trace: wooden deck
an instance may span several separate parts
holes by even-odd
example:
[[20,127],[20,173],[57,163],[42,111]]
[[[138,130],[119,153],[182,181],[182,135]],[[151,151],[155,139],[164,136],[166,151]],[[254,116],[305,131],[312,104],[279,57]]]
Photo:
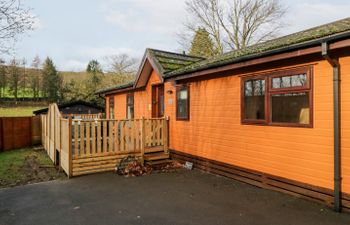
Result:
[[97,118],[85,117],[89,119],[64,119],[59,112],[56,104],[50,105],[48,115],[42,115],[43,144],[53,162],[60,165],[62,169],[66,172],[69,177],[74,176],[114,170],[119,161],[128,156],[133,156],[143,162],[145,154],[150,154],[162,152],[168,155],[168,118],[145,119],[147,118],[128,120],[109,120]]

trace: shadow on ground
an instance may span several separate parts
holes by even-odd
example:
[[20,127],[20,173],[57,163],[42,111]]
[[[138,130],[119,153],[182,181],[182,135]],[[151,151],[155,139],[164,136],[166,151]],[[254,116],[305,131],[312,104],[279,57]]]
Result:
[[341,225],[350,224],[350,214],[338,214],[318,204],[279,193],[254,187],[228,179],[196,171],[180,171],[172,173],[151,174],[146,176],[125,178],[111,173],[93,175],[76,178],[69,180],[55,181],[0,190],[0,225],[22,224],[28,225],[79,224],[90,225],[108,224],[176,225],[190,225],[194,224],[203,225],[227,224],[248,225],[318,225]]

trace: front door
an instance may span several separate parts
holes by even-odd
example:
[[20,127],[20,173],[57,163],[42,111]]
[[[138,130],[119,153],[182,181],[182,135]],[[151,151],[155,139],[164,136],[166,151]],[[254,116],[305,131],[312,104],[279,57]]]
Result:
[[153,86],[152,87],[152,117],[155,118],[159,118],[164,116],[164,85],[155,85]]

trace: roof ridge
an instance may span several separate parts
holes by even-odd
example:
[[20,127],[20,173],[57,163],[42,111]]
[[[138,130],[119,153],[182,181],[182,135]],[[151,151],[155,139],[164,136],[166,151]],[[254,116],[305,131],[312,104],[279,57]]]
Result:
[[201,59],[205,60],[207,58],[203,57],[197,56],[185,54],[177,53],[178,52],[173,52],[157,49],[152,48],[148,48],[145,50],[150,50],[152,51],[165,53],[170,54],[177,55],[181,56],[194,58]]
[[[245,49],[256,47],[261,45],[265,45],[266,43],[275,42],[279,40],[284,39],[290,37],[296,36],[296,35],[311,31],[316,30],[323,27],[327,27],[327,26],[342,22],[350,19],[350,17],[346,17],[348,18],[345,18],[331,22],[313,27],[308,28],[304,30],[296,31],[296,32],[272,39],[262,42],[247,46],[244,48],[240,49],[236,49],[225,53],[218,56],[228,55],[238,51],[241,51]],[[215,60],[215,57],[214,58]]]

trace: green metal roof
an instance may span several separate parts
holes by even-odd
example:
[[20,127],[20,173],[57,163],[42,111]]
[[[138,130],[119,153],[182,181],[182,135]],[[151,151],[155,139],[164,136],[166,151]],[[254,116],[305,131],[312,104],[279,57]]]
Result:
[[[147,55],[153,61],[158,70],[161,74],[160,75],[164,77],[166,73],[174,71],[181,68],[192,64],[196,62],[204,60],[205,58],[176,53],[159,50],[153,49],[148,48],[146,51],[144,59]],[[101,94],[133,87],[134,83],[135,82],[131,82],[131,83],[124,84],[104,89],[97,91],[96,94]],[[140,69],[142,70],[142,66]]]
[[100,90],[95,93],[96,94],[101,94],[106,93],[111,91],[115,91],[116,90],[129,88],[133,87],[134,82],[129,82],[129,83],[118,85],[116,86],[103,89]]
[[275,50],[286,48],[316,40],[320,40],[344,33],[349,32],[350,30],[350,18],[346,18],[338,21],[316,27],[292,34],[275,39],[262,43],[253,45],[243,49],[232,51],[222,55],[209,59],[200,61],[184,67],[178,69],[174,71],[167,72],[165,76],[166,78],[178,75],[185,74],[193,72],[226,65],[238,61],[242,61],[248,57],[259,56],[265,53]]
[[[181,75],[203,70],[222,66],[238,62],[271,54],[277,51],[286,51],[298,48],[310,46],[319,42],[344,35],[348,38],[350,37],[350,17],[344,19],[295,33],[258,44],[253,45],[246,48],[229,52],[219,56],[208,59],[182,54],[147,48],[144,59],[148,56],[154,63],[161,76],[165,78]],[[133,87],[134,82],[102,90],[97,92],[97,94],[106,93],[112,91],[129,88]]]
[[148,53],[152,60],[156,63],[158,68],[157,68],[161,73],[162,77],[163,76],[167,73],[177,70],[190,65],[197,62],[202,61],[206,58],[176,53],[159,50],[153,49],[148,48],[146,51],[146,55]]

